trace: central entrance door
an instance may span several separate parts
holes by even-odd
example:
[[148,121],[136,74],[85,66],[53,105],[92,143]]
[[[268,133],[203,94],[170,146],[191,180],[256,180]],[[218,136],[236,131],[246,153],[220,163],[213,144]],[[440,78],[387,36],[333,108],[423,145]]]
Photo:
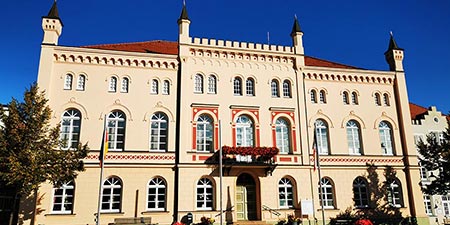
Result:
[[257,220],[257,211],[256,213],[257,207],[256,196],[256,185],[255,181],[252,176],[246,173],[244,173],[238,176],[236,187],[236,206],[237,220]]

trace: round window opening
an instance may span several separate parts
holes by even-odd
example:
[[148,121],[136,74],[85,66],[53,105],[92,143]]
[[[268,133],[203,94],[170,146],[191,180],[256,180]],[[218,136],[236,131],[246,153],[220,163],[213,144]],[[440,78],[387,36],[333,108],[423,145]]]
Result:
[[440,120],[436,117],[434,117],[434,122],[438,123],[439,121]]

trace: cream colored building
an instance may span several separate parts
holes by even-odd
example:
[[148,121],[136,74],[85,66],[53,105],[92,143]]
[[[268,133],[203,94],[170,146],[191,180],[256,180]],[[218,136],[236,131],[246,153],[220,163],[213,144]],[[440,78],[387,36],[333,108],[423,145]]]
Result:
[[[381,184],[385,182],[383,174],[385,166],[391,166],[396,172],[396,178],[387,180],[389,188],[385,206],[409,216],[417,217],[420,224],[428,221],[421,195],[419,169],[414,145],[403,61],[403,50],[399,48],[392,37],[385,57],[390,67],[389,71],[361,69],[304,55],[303,34],[296,18],[291,34],[293,46],[282,46],[192,37],[189,31],[190,24],[185,5],[178,20],[179,30],[178,42],[155,41],[76,47],[62,46],[57,43],[63,28],[55,3],[47,16],[43,17],[42,24],[44,32],[39,69],[38,84],[45,91],[54,114],[52,124],[62,124],[61,138],[67,141],[66,150],[79,143],[88,143],[91,151],[85,162],[86,170],[74,181],[58,189],[43,183],[39,193],[44,195],[38,207],[45,211],[36,216],[37,224],[94,224],[99,188],[100,171],[98,157],[105,123],[109,133],[109,152],[105,161],[104,186],[101,208],[101,224],[112,223],[115,218],[136,217],[151,217],[154,223],[169,224],[191,212],[196,223],[203,216],[219,219],[220,208],[227,209],[223,217],[226,222],[257,220],[273,223],[289,214],[295,214],[307,220],[322,219],[319,197],[319,169],[315,170],[312,149],[316,133],[319,154],[324,214],[326,221],[348,207],[365,208],[370,206],[367,175],[367,163],[377,165]],[[278,147],[280,152],[268,161],[235,154],[225,154],[222,183],[216,156],[221,146],[231,146],[232,151],[236,147],[251,147],[248,151],[256,151],[262,147]]]
[[[410,105],[415,145],[421,140],[426,141],[428,135],[434,135],[439,142],[444,139],[443,133],[447,129],[449,117],[444,115],[433,106],[426,108],[411,103]],[[446,224],[450,223],[450,195],[434,195],[432,196],[423,194],[423,200],[425,204],[425,211],[428,216],[429,214],[430,224]],[[424,168],[420,167],[421,184],[428,184],[439,171],[428,171]]]

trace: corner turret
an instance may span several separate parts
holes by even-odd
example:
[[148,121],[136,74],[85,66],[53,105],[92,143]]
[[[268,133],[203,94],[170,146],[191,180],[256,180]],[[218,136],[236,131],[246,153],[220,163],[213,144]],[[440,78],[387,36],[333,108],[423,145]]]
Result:
[[390,34],[390,39],[388,49],[385,53],[384,52],[386,61],[389,65],[390,72],[391,71],[404,71],[403,66],[404,49],[398,47],[398,46],[395,40],[392,31]]
[[179,28],[179,42],[182,43],[189,43],[190,39],[189,34],[189,29],[190,23],[191,21],[189,20],[187,11],[185,3],[183,1],[183,6],[182,11],[180,17],[177,22],[178,22]]
[[293,44],[295,51],[296,55],[297,54],[303,55],[304,53],[303,43],[302,36],[303,38],[303,33],[298,22],[297,17],[296,15],[295,17],[293,26],[290,36],[291,34],[291,36],[293,40]]
[[59,16],[56,0],[55,0],[47,16],[43,16],[42,19],[42,28],[44,32],[44,36],[43,39],[42,44],[54,45],[58,45],[58,39],[62,32],[62,29],[63,25],[61,20]]

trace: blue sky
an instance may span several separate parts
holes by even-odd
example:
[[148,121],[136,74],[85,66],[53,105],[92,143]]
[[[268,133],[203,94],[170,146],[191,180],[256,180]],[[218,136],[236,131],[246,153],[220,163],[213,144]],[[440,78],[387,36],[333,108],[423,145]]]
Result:
[[[399,47],[406,49],[404,62],[410,101],[423,106],[436,105],[441,112],[448,113],[450,109],[449,93],[450,75],[450,0],[417,0],[403,1],[383,0],[311,1],[289,0],[277,1],[259,0],[186,0],[189,16],[191,20],[191,36],[261,43],[267,43],[267,32],[270,32],[270,44],[291,45],[290,33],[295,13],[304,32],[304,48],[307,55],[368,69],[389,70],[383,57],[388,45],[389,33],[392,30]],[[71,46],[156,40],[166,40],[177,41],[177,19],[181,12],[182,0],[76,0],[58,0],[59,12],[64,24],[60,45]],[[53,0],[14,0],[2,1],[0,9],[0,25],[2,29],[0,41],[3,45],[0,51],[0,103],[6,104],[12,97],[22,99],[23,90],[36,80],[42,36],[41,17],[46,15],[52,4]]]

